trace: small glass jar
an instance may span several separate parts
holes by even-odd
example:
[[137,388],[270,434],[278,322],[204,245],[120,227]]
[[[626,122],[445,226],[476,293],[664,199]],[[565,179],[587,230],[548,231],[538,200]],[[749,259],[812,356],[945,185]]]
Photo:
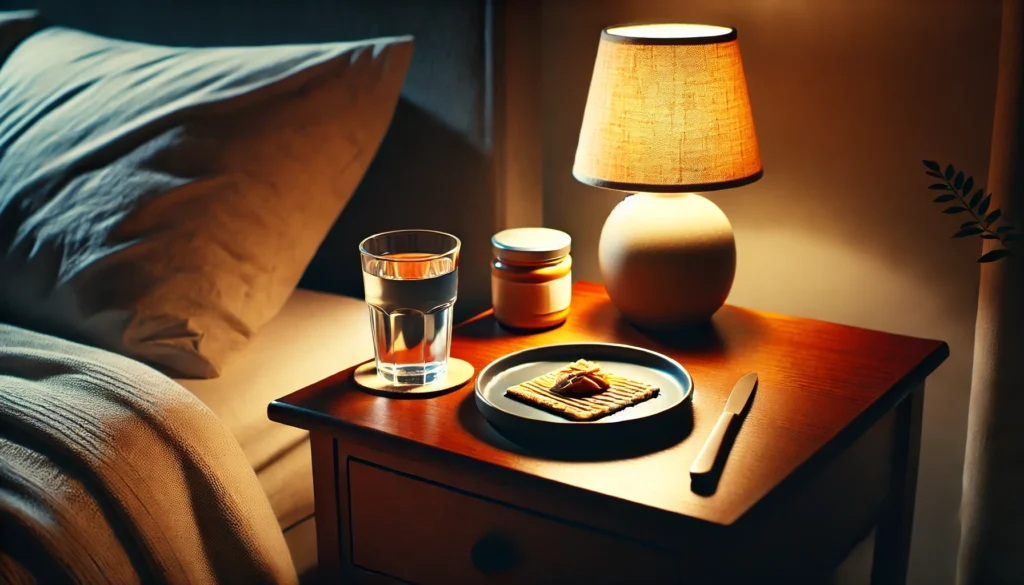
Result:
[[516,228],[499,232],[492,237],[493,260],[491,269],[492,299],[495,318],[506,327],[529,330],[549,328],[563,323],[568,317],[572,293],[570,236],[562,231],[545,228]]

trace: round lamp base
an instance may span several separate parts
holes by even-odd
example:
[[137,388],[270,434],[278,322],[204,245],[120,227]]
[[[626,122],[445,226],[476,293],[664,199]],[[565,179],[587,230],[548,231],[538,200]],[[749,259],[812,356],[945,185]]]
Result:
[[736,264],[735,242],[731,225],[724,213],[714,203],[696,194],[661,194],[639,193],[628,197],[613,210],[604,224],[599,243],[599,263],[602,276],[612,302],[631,323],[644,328],[659,330],[670,329],[705,322],[724,304],[733,283]]

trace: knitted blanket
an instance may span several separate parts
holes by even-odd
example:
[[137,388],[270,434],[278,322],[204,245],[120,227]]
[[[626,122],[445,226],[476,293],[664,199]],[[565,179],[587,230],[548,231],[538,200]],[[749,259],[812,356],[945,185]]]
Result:
[[176,382],[141,363],[109,352],[0,323],[0,583],[297,583],[297,578],[280,528],[255,474],[235,439],[206,406]]

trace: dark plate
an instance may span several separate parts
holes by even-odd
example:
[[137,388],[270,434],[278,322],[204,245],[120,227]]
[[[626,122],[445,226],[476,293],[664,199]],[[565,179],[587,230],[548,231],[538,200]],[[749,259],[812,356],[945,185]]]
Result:
[[[662,354],[633,346],[602,343],[573,343],[536,347],[503,356],[486,366],[477,377],[475,396],[477,406],[486,419],[501,432],[528,436],[597,437],[611,438],[655,430],[662,425],[674,425],[681,411],[689,411],[693,384],[689,373],[676,361]],[[659,393],[656,397],[593,421],[572,421],[505,396],[506,389],[582,358],[600,363],[602,369],[659,387]]]

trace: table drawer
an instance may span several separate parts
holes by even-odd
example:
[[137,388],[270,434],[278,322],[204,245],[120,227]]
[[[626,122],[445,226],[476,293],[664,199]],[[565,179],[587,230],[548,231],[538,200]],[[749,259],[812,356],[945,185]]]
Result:
[[502,584],[545,583],[674,583],[678,579],[673,558],[665,552],[632,541],[556,520],[458,490],[350,459],[348,465],[351,546],[353,565],[419,584],[457,585],[464,583]]

